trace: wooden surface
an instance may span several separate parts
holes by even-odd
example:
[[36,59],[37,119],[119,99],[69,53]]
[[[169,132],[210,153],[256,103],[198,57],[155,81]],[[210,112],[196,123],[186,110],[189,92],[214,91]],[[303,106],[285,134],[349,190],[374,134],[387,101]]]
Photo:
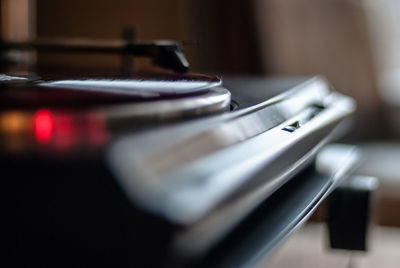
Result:
[[373,268],[377,267],[392,268],[396,268],[400,267],[399,247],[400,243],[400,229],[396,228],[380,227],[376,227],[372,230],[369,243],[370,249],[368,252],[355,252],[351,253],[343,250],[333,250],[328,248],[327,236],[327,231],[324,225],[315,223],[308,224],[301,229],[284,244],[272,257],[261,264],[261,267],[272,268],[307,268],[311,267],[336,268],[346,268],[350,267],[357,268]]

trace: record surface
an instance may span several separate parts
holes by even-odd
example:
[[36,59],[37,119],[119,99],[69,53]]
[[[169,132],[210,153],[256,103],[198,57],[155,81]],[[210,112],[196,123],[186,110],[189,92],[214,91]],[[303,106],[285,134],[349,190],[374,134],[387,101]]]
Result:
[[92,78],[43,79],[36,76],[17,76],[2,74],[0,78],[0,147],[6,147],[13,151],[22,151],[37,145],[51,150],[82,149],[88,146],[103,146],[116,132],[125,131],[132,131],[157,125],[210,115],[222,113],[229,110],[231,95],[229,91],[221,86],[221,80],[216,77],[195,74],[175,75],[169,74],[140,76],[128,79]]

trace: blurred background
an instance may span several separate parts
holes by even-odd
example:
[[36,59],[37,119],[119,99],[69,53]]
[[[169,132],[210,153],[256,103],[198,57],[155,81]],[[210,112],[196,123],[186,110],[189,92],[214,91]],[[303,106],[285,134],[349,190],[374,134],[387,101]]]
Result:
[[[364,161],[358,171],[360,175],[376,176],[381,180],[376,200],[376,212],[373,219],[376,224],[376,244],[383,249],[366,254],[367,261],[360,263],[359,267],[373,267],[368,258],[397,262],[398,268],[400,261],[386,255],[382,257],[379,252],[392,252],[384,245],[399,245],[400,239],[397,229],[400,225],[400,39],[400,2],[395,0],[281,0],[221,1],[151,0],[144,1],[134,0],[1,0],[1,38],[10,41],[21,41],[39,38],[77,38],[120,39],[128,29],[133,31],[135,39],[142,41],[161,39],[183,41],[185,54],[191,65],[191,71],[223,76],[227,75],[308,76],[321,75],[326,77],[336,90],[354,98],[358,104],[352,131],[342,141],[358,145],[364,153]],[[87,72],[108,73],[118,69],[120,57],[105,55],[59,54],[10,52],[15,60],[16,68],[29,69],[27,62],[37,61],[37,69],[65,73],[72,72]],[[309,231],[308,226],[303,237],[301,233],[280,252],[279,258],[270,264],[274,267],[291,267],[282,260],[288,260],[290,256],[309,256],[291,243],[310,243],[314,245],[319,240],[320,231]],[[134,60],[139,67],[149,65],[146,59]],[[318,221],[324,217],[315,217]],[[310,248],[310,252],[318,252]]]

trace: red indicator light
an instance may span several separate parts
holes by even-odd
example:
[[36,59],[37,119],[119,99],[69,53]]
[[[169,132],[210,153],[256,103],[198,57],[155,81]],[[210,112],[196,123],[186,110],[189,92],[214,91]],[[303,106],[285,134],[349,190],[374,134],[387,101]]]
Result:
[[57,149],[63,150],[67,150],[73,148],[79,142],[79,138],[76,127],[77,121],[76,123],[76,118],[72,117],[67,114],[57,114],[55,118],[54,145]]
[[52,114],[47,110],[40,110],[35,114],[34,119],[34,130],[35,136],[38,142],[41,143],[45,143],[49,142],[53,134],[54,128],[54,120]]
[[87,123],[87,134],[88,142],[95,147],[99,147],[105,144],[109,139],[109,135],[107,131],[107,128],[104,121],[103,120],[100,116],[93,115],[88,118]]

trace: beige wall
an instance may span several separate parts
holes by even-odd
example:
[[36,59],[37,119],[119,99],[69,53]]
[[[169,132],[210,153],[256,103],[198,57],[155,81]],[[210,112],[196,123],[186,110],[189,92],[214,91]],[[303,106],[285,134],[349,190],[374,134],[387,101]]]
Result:
[[22,41],[33,38],[35,35],[35,0],[1,0],[1,28],[2,38],[9,40],[18,41]]
[[354,97],[364,106],[368,107],[375,106],[379,99],[376,89],[376,81],[369,37],[364,11],[355,1],[345,0],[271,0],[267,1],[257,0],[257,14],[262,46],[266,48],[262,54],[265,70],[272,74],[297,75],[304,75],[323,74],[342,92]]
[[369,32],[363,7],[360,2],[349,0],[255,0],[255,10],[260,40],[262,62],[264,71],[272,75],[307,76],[319,74],[325,76],[338,91],[353,97],[358,102],[355,125],[351,132],[352,140],[369,139],[397,138],[391,125],[388,121],[387,110],[378,93],[376,77]]

